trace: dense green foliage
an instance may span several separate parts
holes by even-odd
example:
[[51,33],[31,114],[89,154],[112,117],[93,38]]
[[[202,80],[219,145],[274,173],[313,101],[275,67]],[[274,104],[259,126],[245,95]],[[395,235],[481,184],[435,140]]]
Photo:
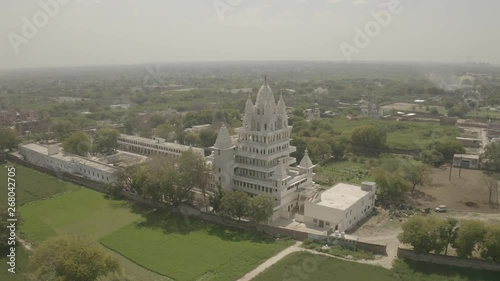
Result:
[[258,195],[250,198],[247,209],[248,216],[252,218],[257,222],[261,222],[266,220],[271,217],[273,213],[273,209],[275,205],[275,200],[269,195],[262,193]]
[[456,239],[454,245],[453,245],[456,249],[458,256],[463,257],[473,257],[473,252],[478,245],[483,241],[486,231],[484,224],[483,222],[472,220],[463,220],[460,224]]
[[487,169],[493,170],[500,171],[500,143],[498,142],[493,142],[486,146],[484,156],[486,160],[487,158],[487,162],[484,163],[487,165],[485,165]]
[[12,129],[6,129],[0,128],[0,152],[6,149],[10,150],[11,151],[16,148],[19,142],[19,140],[16,131]]
[[390,202],[394,202],[400,200],[406,192],[408,192],[411,188],[410,183],[397,171],[390,172],[385,170],[381,168],[375,168],[373,171],[374,179],[377,185],[377,188],[380,200]]
[[402,225],[403,232],[400,236],[400,241],[403,243],[412,245],[415,252],[420,253],[426,253],[433,252],[438,254],[445,250],[448,244],[450,230],[447,228],[451,226],[446,221],[438,219],[434,217],[412,216]]
[[250,200],[249,196],[245,193],[241,191],[229,191],[231,192],[226,192],[222,198],[221,203],[221,214],[227,217],[236,218],[239,220],[248,213],[248,207]]
[[117,174],[122,187],[128,189],[133,189],[145,198],[149,198],[157,202],[167,202],[175,207],[184,202],[191,202],[193,199],[192,189],[198,189],[204,192],[208,184],[209,172],[206,162],[203,157],[189,150],[181,154],[180,158],[157,157],[143,164],[133,166]]
[[385,144],[387,138],[387,134],[385,130],[379,127],[371,125],[365,125],[367,126],[356,127],[352,132],[351,136],[351,140],[353,147],[362,149],[363,151],[379,150],[383,148]]
[[103,153],[108,152],[115,150],[118,146],[118,139],[119,133],[116,129],[106,128],[101,128],[99,129],[98,129],[93,139],[92,150],[95,152]]
[[91,140],[89,136],[85,133],[83,132],[77,132],[64,139],[63,143],[63,147],[66,152],[76,154],[82,156],[86,156],[90,150],[91,148]]
[[96,242],[86,239],[64,236],[50,238],[37,247],[30,259],[30,263],[34,269],[34,274],[35,280],[77,281],[93,281],[112,273],[118,272],[120,266],[117,259],[107,256],[102,250]]
[[439,254],[443,252],[447,253],[448,246],[452,246],[459,257],[480,257],[497,262],[500,262],[500,226],[493,224],[486,224],[478,220],[466,220],[460,221],[450,218],[445,220],[437,218],[433,216],[412,216],[402,224],[403,233],[399,236],[400,242],[412,245],[415,252],[422,253],[427,253],[432,252]]

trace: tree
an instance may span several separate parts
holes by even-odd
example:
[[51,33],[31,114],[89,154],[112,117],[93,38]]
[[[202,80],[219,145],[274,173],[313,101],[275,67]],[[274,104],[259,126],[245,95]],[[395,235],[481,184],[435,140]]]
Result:
[[220,184],[217,184],[217,189],[215,193],[209,196],[209,204],[212,208],[213,212],[218,213],[220,212],[221,205],[222,203],[222,199],[224,195],[224,192]]
[[478,244],[482,242],[485,236],[486,232],[485,226],[481,221],[469,220],[464,220],[460,224],[454,246],[456,249],[458,257],[472,257],[473,252]]
[[241,217],[245,215],[248,208],[249,202],[249,198],[247,194],[241,191],[232,191],[224,194],[221,205],[221,211],[223,215],[231,217],[237,217],[241,221]]
[[67,138],[72,134],[76,132],[77,128],[75,124],[67,120],[61,120],[53,123],[50,129],[54,134],[56,138],[60,141],[62,141]]
[[199,133],[199,135],[200,143],[202,147],[209,147],[213,146],[216,140],[217,136],[217,132],[210,130],[204,130]]
[[493,204],[497,203],[492,200],[493,198],[493,194],[496,194],[498,189],[498,181],[494,176],[485,174],[483,176],[483,183],[486,187],[488,190],[489,198],[488,202],[491,204]]
[[49,238],[33,251],[30,262],[34,269],[34,280],[80,281],[93,281],[114,272],[118,272],[120,267],[117,259],[106,255],[98,244],[92,241],[85,239],[66,236]]
[[441,153],[435,149],[425,149],[420,152],[419,157],[421,161],[430,165],[437,166],[441,164],[443,162],[444,158],[442,154],[443,153]]
[[198,134],[194,132],[190,132],[185,136],[184,141],[184,143],[187,145],[199,145],[201,142],[200,138]]
[[410,188],[410,184],[397,172],[387,172],[380,168],[374,168],[373,173],[379,194],[379,198],[382,200],[386,200],[390,202],[400,200],[404,193],[408,192]]
[[331,147],[325,139],[319,138],[310,138],[308,141],[308,146],[310,153],[310,155],[313,160],[313,161],[317,161],[324,160],[326,156],[331,155],[332,151]]
[[440,152],[443,156],[444,160],[452,160],[455,153],[456,154],[461,154],[465,153],[465,150],[463,144],[455,139],[447,139],[445,140],[440,142],[436,142],[430,145],[434,146],[436,150]]
[[254,221],[258,223],[267,219],[272,216],[275,203],[275,200],[270,196],[266,194],[260,194],[250,199],[248,207],[248,215],[254,219]]
[[5,128],[7,129],[0,129],[0,152],[6,149],[7,149],[11,151],[16,148],[19,142],[19,140],[16,131],[11,129]]
[[500,142],[493,142],[486,146],[484,156],[487,161],[487,167],[489,170],[493,170],[500,171]]
[[447,255],[448,250],[449,246],[454,244],[456,240],[458,228],[459,221],[456,219],[449,217],[446,220],[446,227],[445,232],[447,236],[447,241],[445,251],[445,253],[443,254]]
[[439,112],[437,108],[436,107],[432,107],[431,109],[430,107],[430,114],[433,115],[439,115]]
[[364,126],[358,127],[354,129],[351,135],[351,141],[353,146],[363,147],[365,151],[372,149],[381,149],[384,147],[386,140],[386,131],[378,127],[371,125]]
[[106,128],[99,128],[95,134],[92,151],[101,153],[108,152],[115,150],[118,146],[118,138],[120,134],[116,129]]
[[448,223],[444,221],[431,216],[425,217],[416,215],[409,218],[402,226],[403,232],[399,238],[402,243],[409,244],[413,246],[415,252],[420,253],[430,253],[428,252],[440,253],[444,250],[448,243]]
[[427,183],[430,181],[429,172],[428,166],[419,162],[409,162],[401,166],[403,176],[411,185],[412,186],[411,193],[413,193],[417,185],[424,185],[422,184]]
[[486,232],[484,236],[484,239],[481,244],[481,256],[486,259],[490,259],[495,262],[500,262],[500,225],[496,224],[486,226]]
[[182,203],[187,202],[191,202],[193,198],[192,189],[198,189],[205,194],[209,178],[209,169],[203,157],[189,150],[181,154],[180,158],[159,157],[155,157],[145,164],[136,167],[132,173],[129,182],[132,188],[138,190],[140,194],[157,202],[167,202],[173,206],[177,206]]
[[149,117],[149,121],[151,128],[155,128],[164,123],[165,123],[166,119],[166,118],[157,113],[154,114]]
[[86,156],[90,149],[91,145],[91,141],[89,137],[86,133],[82,132],[76,132],[71,135],[65,139],[64,139],[63,143],[63,147],[66,152],[76,154],[82,156]]
[[155,131],[155,136],[165,139],[169,142],[172,142],[176,140],[176,133],[177,127],[169,124],[162,124],[157,127]]

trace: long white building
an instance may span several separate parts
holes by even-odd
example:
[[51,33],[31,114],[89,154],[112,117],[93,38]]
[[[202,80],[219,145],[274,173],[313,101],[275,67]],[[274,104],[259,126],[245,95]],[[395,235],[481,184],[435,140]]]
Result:
[[115,167],[75,155],[65,153],[59,150],[59,144],[55,144],[46,146],[34,143],[23,145],[18,146],[19,154],[23,155],[24,160],[35,165],[53,170],[57,172],[63,172],[78,175],[94,181],[108,184],[113,183],[116,179],[115,175],[116,169]]
[[120,134],[118,138],[118,145],[120,149],[127,150],[136,153],[150,156],[151,155],[162,155],[172,157],[179,157],[184,152],[190,149],[196,154],[204,157],[204,149],[174,143],[166,142],[165,139],[160,138],[156,138],[152,139],[129,135],[124,134]]

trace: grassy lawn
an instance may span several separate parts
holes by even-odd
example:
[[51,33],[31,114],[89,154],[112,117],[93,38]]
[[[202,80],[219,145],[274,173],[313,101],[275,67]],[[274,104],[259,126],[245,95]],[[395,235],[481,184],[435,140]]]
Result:
[[192,219],[188,221],[168,214],[154,212],[137,222],[132,223],[105,237],[101,241],[104,245],[127,257],[133,261],[153,271],[177,280],[234,280],[243,275],[276,253],[290,245],[291,241],[273,241],[268,238],[251,233],[246,233]]
[[7,264],[7,257],[1,256],[0,259],[0,280],[4,281],[23,281],[28,280],[24,275],[29,270],[27,269],[28,265],[29,251],[22,246],[18,245],[16,248],[16,271],[14,274],[7,271],[9,267]]
[[20,215],[22,219],[21,231],[24,238],[32,241],[38,243],[53,235],[68,234],[84,235],[96,239],[100,238],[140,218],[140,214],[133,212],[133,205],[130,201],[112,200],[105,199],[105,195],[88,189],[80,189],[80,190],[45,200],[35,202],[21,207],[20,210]]
[[426,143],[431,140],[445,137],[454,138],[460,135],[459,129],[453,126],[441,126],[437,123],[427,122],[410,122],[389,120],[359,119],[350,120],[343,118],[339,118],[337,119],[332,119],[331,124],[333,127],[333,131],[338,134],[350,135],[353,129],[360,126],[370,125],[385,128],[387,132],[387,146],[391,148],[408,149],[419,149]]
[[494,281],[498,280],[498,273],[485,271],[481,271],[426,263],[407,262],[398,260],[392,270],[385,269],[381,267],[340,260],[333,258],[325,258],[309,253],[293,253],[282,260],[256,277],[253,281],[282,280],[333,280],[356,281],[360,280],[381,281],[480,281]]
[[[0,179],[7,179],[7,167],[16,167],[16,202],[18,206],[34,201],[53,196],[63,193],[77,190],[81,188],[73,184],[47,175],[32,169],[31,169],[9,163],[2,166],[0,170]],[[3,205],[6,201],[7,192],[1,192],[0,197],[0,201]],[[2,191],[6,190],[7,181],[1,180],[0,185]]]

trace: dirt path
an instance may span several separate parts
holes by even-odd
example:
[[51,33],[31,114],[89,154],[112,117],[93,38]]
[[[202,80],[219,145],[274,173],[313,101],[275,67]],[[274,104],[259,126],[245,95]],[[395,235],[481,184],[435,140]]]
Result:
[[241,278],[237,280],[239,281],[249,281],[256,277],[256,276],[282,259],[288,255],[294,252],[300,251],[301,250],[300,246],[303,242],[297,242],[292,246],[291,246],[280,252],[276,255],[270,258],[256,268],[245,275]]
[[28,241],[23,239],[18,236],[17,239],[27,250],[32,251],[33,251],[32,243]]
[[348,259],[312,250],[303,248],[300,247],[303,242],[296,242],[296,244],[287,248],[276,255],[270,258],[253,270],[238,280],[239,281],[249,281],[256,277],[256,276],[275,264],[288,255],[295,252],[301,252],[299,251],[307,252],[318,255],[321,255],[352,262],[356,262],[364,264],[374,265],[381,266],[388,269],[391,269],[394,261],[397,257],[397,249],[399,245],[397,238],[397,233],[392,235],[380,236],[363,239],[363,241],[371,242],[386,243],[387,245],[387,255],[379,259],[373,260],[356,260]]

